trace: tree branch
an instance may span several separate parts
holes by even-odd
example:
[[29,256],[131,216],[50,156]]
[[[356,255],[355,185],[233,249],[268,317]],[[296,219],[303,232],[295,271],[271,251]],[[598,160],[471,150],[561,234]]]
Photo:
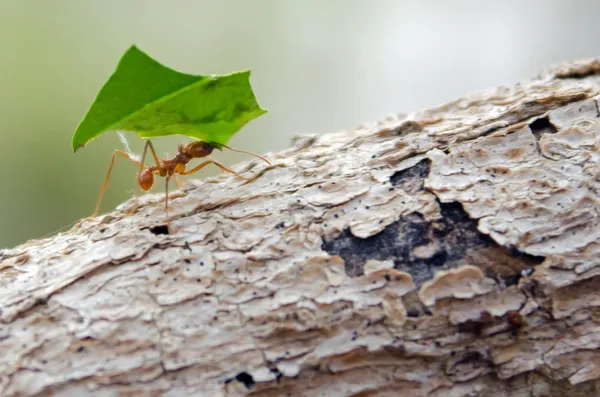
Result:
[[81,221],[69,232],[0,252],[0,394],[6,396],[44,395],[301,396],[593,396],[599,374],[600,253],[598,217],[600,60],[562,64],[531,81],[472,95],[436,108],[390,118],[353,131],[296,138],[291,149],[270,156],[273,167],[254,160],[235,169],[253,181],[244,183],[225,175],[190,183],[170,196],[171,234],[164,225],[163,195],[150,195],[126,202],[114,213]]

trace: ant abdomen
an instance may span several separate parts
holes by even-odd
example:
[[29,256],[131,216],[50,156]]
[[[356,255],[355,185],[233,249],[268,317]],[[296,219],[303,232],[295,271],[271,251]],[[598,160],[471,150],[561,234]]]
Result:
[[154,182],[154,176],[152,170],[149,168],[142,170],[138,175],[138,183],[141,188],[145,191],[147,191],[153,186]]

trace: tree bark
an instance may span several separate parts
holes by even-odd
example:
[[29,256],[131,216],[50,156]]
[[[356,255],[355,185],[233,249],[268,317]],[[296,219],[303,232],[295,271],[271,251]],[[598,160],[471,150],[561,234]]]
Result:
[[600,59],[562,64],[533,80],[472,95],[436,108],[397,116],[348,132],[296,138],[291,149],[270,156],[273,167],[254,160],[236,169],[253,180],[245,183],[224,175],[190,183],[170,196],[171,229],[165,228],[163,195],[150,195],[130,200],[109,215],[80,221],[71,231],[0,252],[0,395],[5,396],[126,396],[149,395],[186,396],[444,396],[596,396],[600,374],[600,232],[599,219],[600,160]]

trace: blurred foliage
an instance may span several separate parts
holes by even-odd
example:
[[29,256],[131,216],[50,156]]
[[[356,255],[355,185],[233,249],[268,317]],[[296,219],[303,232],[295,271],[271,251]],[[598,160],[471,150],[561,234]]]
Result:
[[[0,247],[7,247],[54,232],[91,213],[113,149],[123,147],[115,134],[106,134],[73,156],[70,145],[70,137],[123,52],[133,43],[178,70],[220,75],[235,70],[252,69],[252,86],[268,114],[252,122],[230,141],[231,146],[261,153],[286,148],[292,135],[353,128],[362,122],[376,120],[388,114],[435,105],[472,91],[527,78],[559,60],[600,55],[600,26],[595,19],[600,13],[600,1],[579,0],[576,7],[567,1],[545,0],[491,2],[431,0],[418,2],[394,0],[213,0],[209,1],[113,0],[93,1],[67,0],[1,0],[0,5],[0,169],[4,172],[0,203]],[[133,194],[136,168],[125,162],[118,162],[101,211],[108,211]],[[188,140],[170,137],[153,140],[160,152],[174,154],[177,144]],[[249,157],[225,152],[214,156],[228,165]],[[132,149],[139,152],[142,140],[131,134]],[[198,179],[216,170],[192,176]]]

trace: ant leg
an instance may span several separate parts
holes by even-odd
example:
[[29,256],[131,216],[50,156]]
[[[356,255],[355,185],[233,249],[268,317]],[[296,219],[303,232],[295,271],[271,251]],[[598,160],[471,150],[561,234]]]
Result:
[[170,177],[168,174],[165,179],[165,210],[167,226],[168,230],[169,228],[169,222],[168,203],[168,193],[169,195],[168,189]]
[[261,159],[267,163],[267,164],[272,165],[272,164],[269,160],[264,157],[259,155],[252,152],[242,150],[234,149],[226,145],[222,145],[222,147],[226,148],[231,151],[243,153],[255,156],[256,157]]
[[111,174],[113,167],[115,163],[116,155],[120,155],[128,159],[134,163],[140,165],[141,168],[146,167],[144,164],[130,157],[130,155],[120,150],[115,150],[112,155],[111,162],[104,182],[101,188],[94,212],[92,216],[97,216],[99,208],[102,201],[103,196],[104,192],[107,187]]
[[180,191],[183,187],[183,183],[179,177],[178,174],[174,174],[174,178],[177,184],[179,190],[180,188]]
[[157,165],[160,165],[160,159],[157,155],[154,147],[151,141],[149,140],[148,139],[147,146],[149,146],[153,157]]
[[248,181],[251,179],[247,178],[246,178],[240,175],[236,172],[226,167],[214,160],[210,159],[206,161],[197,166],[190,170],[184,172],[179,175],[189,175],[194,173],[198,171],[206,166],[210,164],[214,164],[222,170],[226,172],[230,173],[236,176],[241,179]]

